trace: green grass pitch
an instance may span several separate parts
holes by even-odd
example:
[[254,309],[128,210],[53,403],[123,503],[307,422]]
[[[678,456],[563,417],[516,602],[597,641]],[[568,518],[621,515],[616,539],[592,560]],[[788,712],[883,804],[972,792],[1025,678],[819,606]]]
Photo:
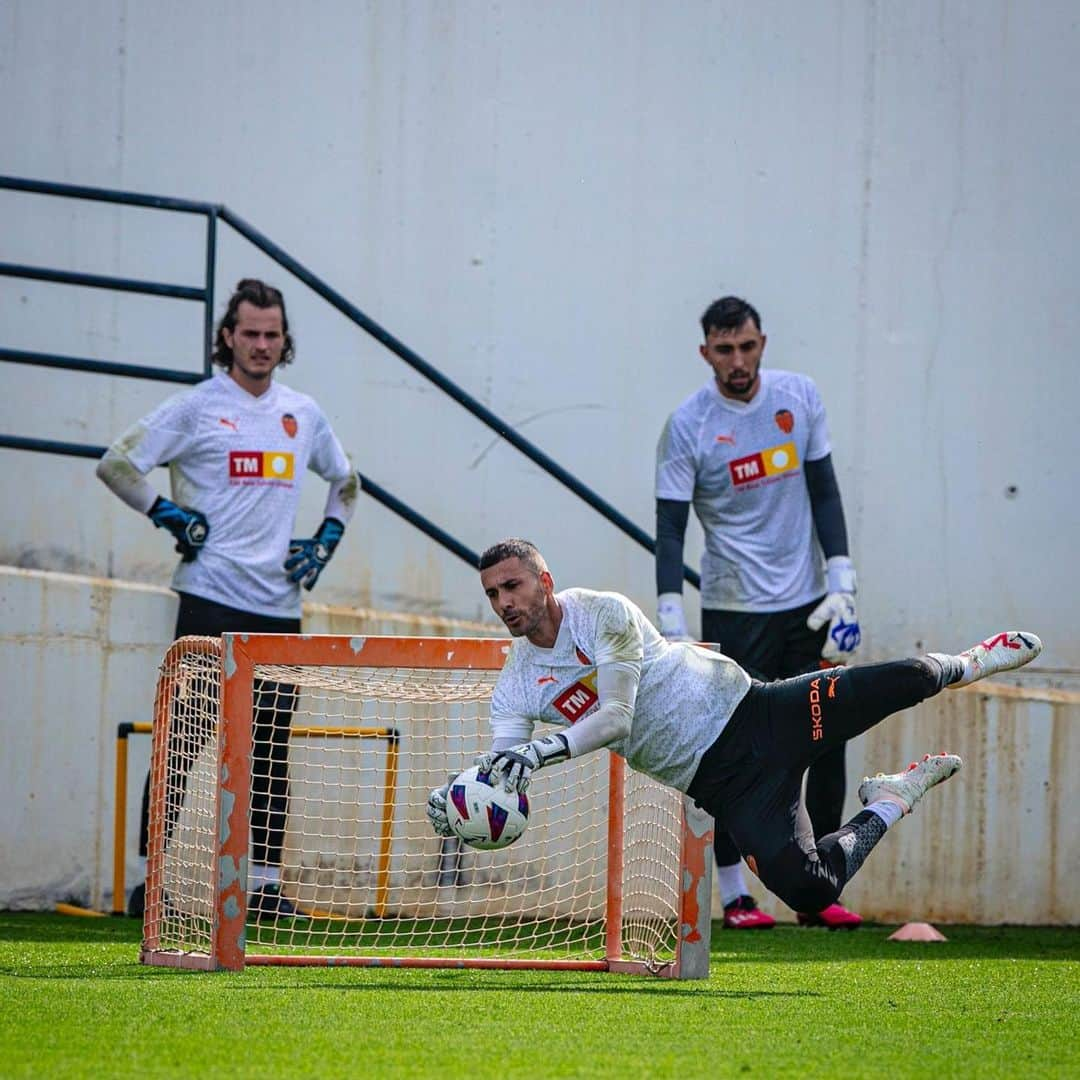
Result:
[[309,1077],[313,1078],[422,1077],[426,1080],[569,1077],[747,1077],[1071,1077],[1080,1077],[1080,929],[945,928],[946,944],[889,943],[890,927],[868,926],[847,934],[782,926],[769,933],[727,933],[714,926],[711,979],[702,983],[676,983],[629,976],[529,972],[250,968],[242,974],[199,974],[147,968],[137,962],[139,927],[131,920],[0,913],[0,1077]]

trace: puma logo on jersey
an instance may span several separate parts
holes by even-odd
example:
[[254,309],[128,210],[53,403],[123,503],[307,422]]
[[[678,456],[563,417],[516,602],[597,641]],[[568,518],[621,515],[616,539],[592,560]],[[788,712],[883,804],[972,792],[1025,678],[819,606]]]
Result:
[[218,419],[220,424],[228,427],[235,432],[238,431],[238,424],[234,421],[223,417]]
[[720,434],[716,435],[715,440],[718,443],[735,446],[735,436],[733,432],[732,434]]
[[557,679],[552,675],[544,676],[537,679],[537,685],[543,685],[549,683],[556,683]]

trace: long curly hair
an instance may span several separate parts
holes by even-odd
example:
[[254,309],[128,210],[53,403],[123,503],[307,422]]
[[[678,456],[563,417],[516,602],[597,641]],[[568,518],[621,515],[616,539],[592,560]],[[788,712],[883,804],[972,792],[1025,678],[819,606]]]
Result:
[[233,364],[232,350],[226,343],[223,331],[228,330],[231,334],[237,325],[239,305],[245,301],[260,309],[277,307],[281,310],[284,344],[279,367],[288,364],[294,359],[294,342],[290,333],[284,298],[279,290],[257,279],[243,279],[236,285],[236,290],[230,299],[225,314],[217,326],[212,357],[213,362],[229,372]]

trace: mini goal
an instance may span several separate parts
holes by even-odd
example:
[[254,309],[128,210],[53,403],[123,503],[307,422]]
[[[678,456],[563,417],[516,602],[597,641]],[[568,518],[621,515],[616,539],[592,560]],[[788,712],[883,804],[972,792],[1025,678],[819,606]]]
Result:
[[[531,819],[525,834],[508,849],[485,852],[433,835],[425,815],[427,795],[489,746],[488,703],[509,644],[506,639],[227,634],[219,638],[182,638],[169,648],[159,672],[153,732],[148,878],[141,959],[144,963],[207,970],[237,970],[252,964],[581,969],[639,973],[674,978],[706,978],[709,958],[712,820],[677,792],[633,771],[617,756],[603,751],[537,773],[530,788]],[[276,822],[282,845],[280,894],[294,904],[298,917],[255,918],[247,906],[252,814],[264,813],[273,765],[253,754],[253,714],[270,700],[284,718],[288,781],[287,813]]]

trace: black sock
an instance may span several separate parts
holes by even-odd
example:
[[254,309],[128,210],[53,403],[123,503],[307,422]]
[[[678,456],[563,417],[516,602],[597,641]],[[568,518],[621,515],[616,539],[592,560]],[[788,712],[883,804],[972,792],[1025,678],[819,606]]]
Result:
[[887,831],[888,825],[879,816],[868,810],[863,810],[836,832],[822,838],[817,845],[821,857],[828,862],[842,882],[846,884],[859,869],[872,849]]

